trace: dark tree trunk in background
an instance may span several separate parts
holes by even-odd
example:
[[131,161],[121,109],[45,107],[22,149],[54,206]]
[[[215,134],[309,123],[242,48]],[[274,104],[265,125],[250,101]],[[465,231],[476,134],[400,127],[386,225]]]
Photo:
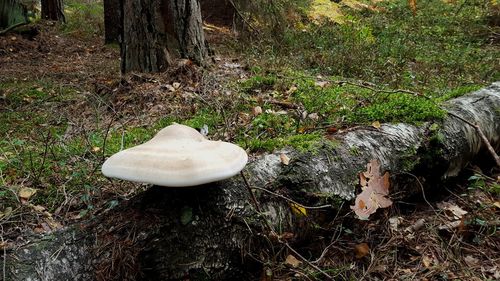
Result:
[[51,20],[65,22],[64,9],[63,0],[41,0],[41,15],[42,19],[46,19]]
[[122,25],[123,20],[122,17],[122,8],[123,0],[104,0],[104,13],[105,35],[105,44],[114,43],[119,43],[121,39],[120,37],[123,26]]
[[166,70],[174,57],[187,58],[192,60],[196,63],[202,64],[208,55],[208,51],[202,27],[201,12],[198,0],[123,0],[123,12],[122,16],[123,22],[121,48],[122,70],[123,74],[130,71],[153,72],[158,72]]

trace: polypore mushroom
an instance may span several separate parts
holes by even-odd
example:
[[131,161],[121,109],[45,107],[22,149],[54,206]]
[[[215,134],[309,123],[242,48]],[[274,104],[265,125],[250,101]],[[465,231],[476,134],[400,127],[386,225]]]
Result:
[[221,180],[232,177],[241,171],[249,160],[245,151],[237,145],[220,141],[210,141],[193,128],[184,125],[174,124],[161,130],[152,139],[145,143],[116,153],[106,160],[102,167],[102,173],[106,176],[130,181],[148,183],[161,186],[179,187],[186,186],[193,186]]

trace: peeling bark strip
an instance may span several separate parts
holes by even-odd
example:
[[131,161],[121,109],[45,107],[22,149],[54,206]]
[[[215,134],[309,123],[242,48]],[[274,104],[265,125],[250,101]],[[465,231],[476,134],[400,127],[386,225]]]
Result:
[[[257,217],[241,176],[226,181],[195,188],[174,189],[155,187],[88,223],[69,227],[64,230],[39,238],[7,255],[7,280],[165,280],[178,279],[201,280],[249,280],[244,257],[250,248],[260,247],[251,240],[265,231]],[[397,189],[390,192],[412,192],[397,184],[408,171],[422,177],[450,177],[455,175],[485,147],[474,128],[450,115],[440,122],[418,126],[402,124],[385,124],[378,130],[359,129],[337,136],[339,144],[334,145],[327,143],[315,153],[286,152],[291,160],[288,166],[281,164],[280,153],[265,155],[247,166],[244,172],[252,187],[265,188],[283,194],[304,205],[334,204],[340,201],[353,199],[356,193],[357,176],[370,159],[379,159],[383,171],[390,171]],[[500,82],[487,88],[447,102],[445,106],[448,111],[478,125],[494,148],[500,148]],[[264,215],[277,231],[306,235],[315,229],[308,229],[292,211],[288,202],[264,192],[258,192],[256,196]],[[296,237],[298,242],[307,237]]]

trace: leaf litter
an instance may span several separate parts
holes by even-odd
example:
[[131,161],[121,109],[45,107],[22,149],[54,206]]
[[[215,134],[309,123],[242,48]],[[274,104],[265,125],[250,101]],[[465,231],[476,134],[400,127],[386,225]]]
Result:
[[355,203],[351,208],[360,219],[364,220],[368,219],[371,214],[375,213],[378,208],[386,208],[392,205],[392,201],[388,198],[390,185],[389,177],[389,173],[385,171],[384,175],[380,175],[380,164],[378,160],[372,159],[367,165],[367,171],[359,174],[362,191],[356,198]]

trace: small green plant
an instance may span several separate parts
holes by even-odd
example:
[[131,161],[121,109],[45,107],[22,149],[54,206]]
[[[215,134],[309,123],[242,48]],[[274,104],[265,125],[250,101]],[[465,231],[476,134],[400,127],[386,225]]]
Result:
[[471,189],[480,189],[493,195],[494,196],[499,196],[500,194],[500,184],[499,184],[495,182],[489,182],[483,175],[477,174],[472,175],[474,176],[469,177],[468,182],[469,180],[469,184],[468,188]]

